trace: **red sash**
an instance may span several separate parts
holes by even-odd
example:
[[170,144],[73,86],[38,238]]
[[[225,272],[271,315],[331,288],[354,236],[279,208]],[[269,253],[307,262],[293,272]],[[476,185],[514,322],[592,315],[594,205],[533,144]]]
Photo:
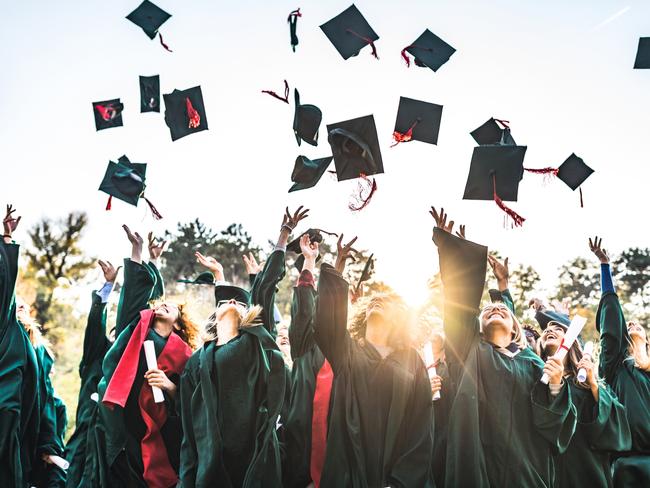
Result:
[[315,488],[319,488],[323,468],[325,460],[329,408],[332,386],[334,375],[330,363],[325,359],[323,365],[317,374],[315,391],[313,401],[312,426],[312,436],[310,466],[310,474]]

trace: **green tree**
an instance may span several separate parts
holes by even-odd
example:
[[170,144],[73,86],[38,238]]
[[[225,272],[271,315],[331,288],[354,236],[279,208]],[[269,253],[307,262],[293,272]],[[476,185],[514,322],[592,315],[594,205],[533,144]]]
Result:
[[635,297],[637,297],[644,309],[650,304],[650,297],[644,291],[647,285],[650,281],[650,249],[646,248],[629,248],[621,253],[613,262],[612,270],[615,275],[617,290],[620,296],[627,300],[631,300]]

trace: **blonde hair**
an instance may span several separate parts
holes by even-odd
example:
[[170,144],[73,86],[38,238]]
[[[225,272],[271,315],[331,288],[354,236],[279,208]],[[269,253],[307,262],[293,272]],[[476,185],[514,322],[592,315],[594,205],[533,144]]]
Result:
[[[348,329],[352,338],[360,342],[364,342],[367,325],[367,310],[371,301],[376,300],[381,300],[387,302],[393,307],[394,312],[390,318],[393,326],[389,339],[389,345],[396,350],[402,350],[411,346],[412,340],[411,334],[412,324],[412,315],[407,306],[401,297],[395,293],[390,292],[388,293],[379,293],[369,297],[364,297],[357,302],[357,311],[350,320],[348,325]],[[397,320],[399,320],[400,324],[396,324]]]
[[[246,309],[243,315],[240,316],[240,321],[238,327],[240,329],[262,323],[259,319],[261,318],[262,307],[257,304]],[[217,328],[218,323],[217,316],[217,312],[216,310],[208,317],[203,336],[205,341],[213,341],[218,339]]]
[[634,366],[646,372],[650,372],[650,348],[647,340],[646,339],[645,347],[646,353],[644,358],[644,356],[637,345],[630,339],[628,339],[628,350],[630,357],[634,362]]
[[[512,320],[513,324],[511,335],[511,341],[517,345],[519,349],[525,349],[528,345],[523,327],[517,318],[508,306],[504,304],[501,304],[503,308],[507,310]],[[490,303],[482,308],[479,317],[479,321],[481,334],[483,334],[483,329],[482,318],[484,310],[487,306],[496,304]]]

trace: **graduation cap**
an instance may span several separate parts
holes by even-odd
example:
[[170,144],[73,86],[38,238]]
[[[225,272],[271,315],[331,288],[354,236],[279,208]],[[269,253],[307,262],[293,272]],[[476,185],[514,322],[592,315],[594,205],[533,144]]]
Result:
[[251,297],[250,293],[246,290],[242,288],[236,286],[228,285],[219,285],[215,287],[215,300],[217,304],[222,301],[226,301],[233,300],[250,305],[251,301]]
[[327,157],[314,160],[311,160],[305,156],[301,155],[296,158],[293,171],[291,177],[291,179],[294,184],[289,190],[290,192],[307,189],[316,185],[329,166],[333,158],[332,156]]
[[317,106],[308,104],[300,104],[300,98],[298,90],[294,89],[295,110],[293,128],[297,143],[300,147],[302,139],[310,145],[317,146],[318,140],[318,133],[322,117],[322,112]]
[[299,41],[296,34],[297,20],[298,17],[302,17],[302,15],[299,8],[289,13],[287,20],[289,24],[290,34],[290,40],[293,52],[297,51],[296,50],[296,46],[298,45]]
[[169,19],[172,16],[148,0],[144,0],[136,9],[126,16],[126,18],[141,28],[149,38],[153,40],[157,34],[159,35],[160,43],[166,50],[172,52],[164,42],[162,36],[158,31],[161,25]]
[[136,207],[140,198],[144,198],[156,219],[163,218],[153,204],[143,195],[146,187],[146,163],[132,163],[125,155],[119,158],[117,163],[109,161],[105,174],[98,190],[108,193],[109,197],[105,210],[110,210],[112,206],[112,198],[114,197]]
[[141,104],[141,113],[150,112],[160,112],[160,86],[159,75],[155,75],[153,76],[139,76],[139,80]]
[[470,134],[479,145],[492,145],[496,144],[507,145],[517,145],[510,133],[509,122],[501,119],[490,118],[490,119],[473,131]]
[[359,178],[361,174],[368,176],[384,172],[383,165],[377,133],[373,114],[333,124],[327,125],[328,135],[328,141],[332,149],[338,181]]
[[414,140],[432,144],[437,144],[443,106],[405,97],[400,97],[396,121],[393,136],[395,142],[391,147],[403,142]]
[[205,285],[213,285],[215,280],[214,276],[210,271],[206,271],[199,274],[194,280],[186,279],[177,280],[177,282],[182,283],[190,284]]
[[564,328],[565,330],[569,328],[571,321],[568,315],[554,310],[538,310],[535,314],[535,318],[539,325],[542,330],[545,330],[549,323],[553,322],[558,324]]
[[176,89],[170,94],[163,94],[165,105],[165,121],[171,132],[172,142],[188,135],[208,129],[208,124],[202,94],[201,87],[197,86],[182,91]]
[[374,270],[374,254],[371,254],[366,262],[363,270],[356,285],[354,295],[358,296],[360,289],[362,284],[370,279]]
[[585,161],[573,153],[557,168],[550,167],[542,168],[524,168],[525,171],[538,174],[542,174],[552,176],[556,176],[566,184],[571,190],[579,189],[581,207],[583,207],[583,200],[581,184],[595,171],[583,162]]
[[354,4],[335,17],[320,26],[321,29],[335,47],[341,56],[346,60],[351,57],[358,55],[361,49],[368,45],[372,47],[372,55],[378,59],[378,57],[374,43],[379,37],[370,26],[366,20]]
[[123,126],[122,113],[124,106],[118,97],[117,99],[95,102],[92,103],[96,129],[97,131],[114,127],[119,127]]
[[[312,243],[321,243],[323,240],[323,234],[337,236],[337,235],[320,229],[310,228],[288,244],[287,243],[286,252],[292,252],[299,255],[298,256],[295,261],[295,266],[301,272],[304,264],[304,256],[302,256],[302,252],[300,246],[300,240],[305,235],[309,235],[310,241]],[[317,258],[317,263],[321,258],[320,254]]]
[[517,201],[519,183],[523,176],[523,162],[527,146],[493,145],[474,147],[468,178],[463,198],[467,200],[494,200],[499,207],[512,218],[516,226],[521,226],[525,219],[504,204],[503,201]]
[[634,69],[650,69],[650,37],[644,37],[639,39],[639,43],[634,66]]
[[446,63],[456,50],[451,46],[434,34],[427,28],[421,36],[408,46],[401,51],[401,55],[409,68],[410,60],[407,55],[407,52],[414,57],[414,63],[420,67],[427,67],[435,72],[444,64]]

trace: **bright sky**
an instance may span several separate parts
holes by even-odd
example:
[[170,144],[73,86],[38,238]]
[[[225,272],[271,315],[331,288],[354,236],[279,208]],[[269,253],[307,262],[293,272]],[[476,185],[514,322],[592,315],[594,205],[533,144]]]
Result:
[[[0,79],[1,201],[13,202],[23,216],[22,241],[25,229],[43,216],[58,217],[73,209],[88,211],[91,224],[83,244],[90,254],[117,261],[129,251],[119,224],[126,223],[144,232],[175,228],[176,222],[200,218],[216,230],[238,221],[262,243],[277,236],[284,207],[303,204],[313,209],[308,224],[359,238],[359,247],[370,249],[378,257],[377,275],[415,303],[424,295],[426,280],[437,269],[437,255],[431,239],[430,205],[444,206],[456,221],[466,223],[468,238],[489,245],[514,261],[534,264],[547,284],[553,284],[559,266],[573,256],[587,253],[586,236],[599,232],[610,251],[649,244],[650,174],[647,147],[650,119],[650,71],[632,70],[639,36],[650,36],[650,5],[647,1],[551,0],[356,1],[357,6],[378,34],[379,62],[366,50],[345,62],[318,27],[350,5],[350,1],[243,1],[233,2],[156,0],[156,4],[173,15],[160,30],[174,53],[169,53],[124,17],[139,4],[139,0],[31,1],[4,4],[0,24],[0,55],[5,71]],[[461,200],[474,144],[469,132],[492,116],[509,120],[517,143],[529,146],[524,164],[529,167],[557,166],[574,151],[596,171],[584,185],[585,209],[579,208],[579,196],[559,181],[544,185],[540,176],[525,175],[514,209],[527,219],[522,230],[503,229],[503,215],[494,203]],[[327,174],[314,189],[288,194],[293,163],[299,153],[314,158],[331,155],[324,125],[373,113],[377,124],[385,170],[377,179],[379,190],[368,208],[354,215],[346,207],[355,182],[338,183]],[[162,93],[201,85],[210,129],[172,143],[161,113],[139,114],[138,75],[160,74]],[[136,209],[116,200],[112,212],[105,212],[106,195],[97,191],[108,161],[125,154],[134,162],[149,162],[147,194],[166,218],[155,223],[143,203]],[[415,142],[389,148],[400,95],[444,105],[438,146]],[[317,104],[324,114],[319,147],[297,146],[292,131],[293,108],[259,92],[263,89],[282,90],[284,78],[301,92],[301,102]],[[425,68],[406,68],[399,53],[428,28],[458,50],[437,73]],[[120,97],[125,106],[124,127],[95,132],[91,102]],[[286,16],[299,6],[304,14],[298,23],[299,49],[291,52]]]

